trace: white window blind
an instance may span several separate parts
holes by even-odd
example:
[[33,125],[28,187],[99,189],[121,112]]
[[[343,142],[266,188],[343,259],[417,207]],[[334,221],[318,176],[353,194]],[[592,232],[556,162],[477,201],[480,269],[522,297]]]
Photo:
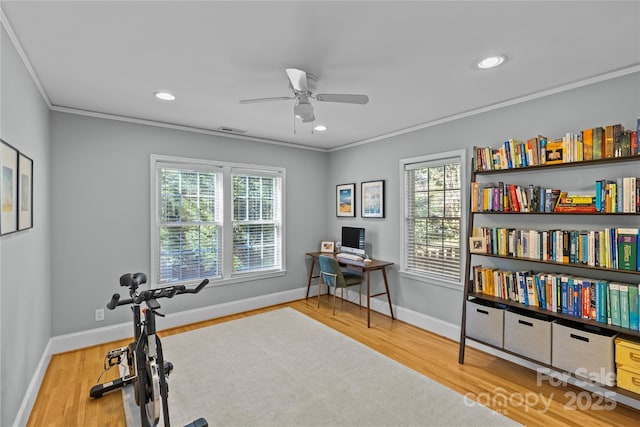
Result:
[[281,208],[280,204],[281,194],[281,177],[264,174],[257,171],[251,172],[233,173],[233,272],[237,273],[281,268]]
[[215,277],[219,275],[220,261],[221,195],[222,172],[216,171],[178,167],[167,164],[159,164],[157,174],[159,183],[158,248],[157,268],[159,285]]
[[404,162],[404,195],[405,199],[404,214],[404,268],[406,272],[422,275],[435,275],[451,281],[459,281],[461,277],[461,215],[462,211],[461,170],[461,158],[457,157],[433,158],[427,161]]

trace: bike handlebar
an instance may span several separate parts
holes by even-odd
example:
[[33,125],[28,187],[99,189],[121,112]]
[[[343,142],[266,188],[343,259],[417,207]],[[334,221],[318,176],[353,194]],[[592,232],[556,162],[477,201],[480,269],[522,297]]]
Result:
[[[183,285],[175,285],[143,291],[138,294],[135,294],[135,288],[131,298],[120,300],[120,294],[117,293],[113,294],[111,301],[107,304],[107,308],[111,310],[115,309],[118,306],[131,304],[133,303],[137,305],[153,299],[164,298],[172,298],[176,295],[187,293],[198,293],[209,283],[209,279],[204,279],[196,288],[188,289]],[[137,281],[134,280],[135,287],[137,287]]]

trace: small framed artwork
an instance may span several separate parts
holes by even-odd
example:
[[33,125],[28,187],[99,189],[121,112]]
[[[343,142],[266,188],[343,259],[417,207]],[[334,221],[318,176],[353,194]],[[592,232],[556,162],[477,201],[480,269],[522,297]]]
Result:
[[341,217],[355,217],[355,183],[351,183],[349,184],[341,184],[336,186],[336,216]]
[[18,177],[18,230],[25,230],[33,227],[33,160],[19,152]]
[[485,237],[470,237],[469,240],[469,251],[472,253],[485,253],[487,252],[486,245],[486,241]]
[[0,235],[5,235],[17,231],[17,201],[18,185],[17,181],[18,175],[18,150],[13,147],[0,138]]
[[361,216],[364,218],[385,218],[384,199],[385,180],[376,180],[378,181],[361,182]]
[[321,244],[321,252],[328,252],[333,253],[335,248],[335,245],[333,241],[322,241]]

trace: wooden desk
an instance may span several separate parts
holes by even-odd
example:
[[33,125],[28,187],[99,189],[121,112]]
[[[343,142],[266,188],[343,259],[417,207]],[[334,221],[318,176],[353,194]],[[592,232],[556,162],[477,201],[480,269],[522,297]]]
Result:
[[[337,257],[336,257],[334,253],[324,252],[309,252],[305,254],[310,257],[312,261],[308,279],[306,298],[308,298],[312,279],[320,276],[313,276],[313,271],[319,256],[322,255],[333,256],[341,264],[347,266],[352,266],[361,269],[366,276],[367,292],[367,326],[370,327],[370,298],[386,294],[387,297],[392,320],[394,317],[390,296],[386,271],[386,267],[394,264],[391,262],[373,259],[369,262],[353,260]],[[384,278],[385,292],[381,292],[377,294],[371,295],[370,282],[370,271],[380,270]]]

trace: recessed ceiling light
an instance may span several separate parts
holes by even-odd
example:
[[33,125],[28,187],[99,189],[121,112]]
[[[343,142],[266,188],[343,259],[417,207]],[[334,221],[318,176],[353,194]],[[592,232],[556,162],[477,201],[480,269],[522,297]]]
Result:
[[497,67],[498,66],[505,62],[506,58],[506,56],[491,56],[481,60],[477,63],[477,67],[481,69],[485,69]]
[[327,130],[327,126],[323,125],[318,125],[314,127],[314,130],[322,132],[323,131]]
[[166,101],[171,101],[175,100],[175,96],[168,92],[155,92],[154,95],[159,99]]

